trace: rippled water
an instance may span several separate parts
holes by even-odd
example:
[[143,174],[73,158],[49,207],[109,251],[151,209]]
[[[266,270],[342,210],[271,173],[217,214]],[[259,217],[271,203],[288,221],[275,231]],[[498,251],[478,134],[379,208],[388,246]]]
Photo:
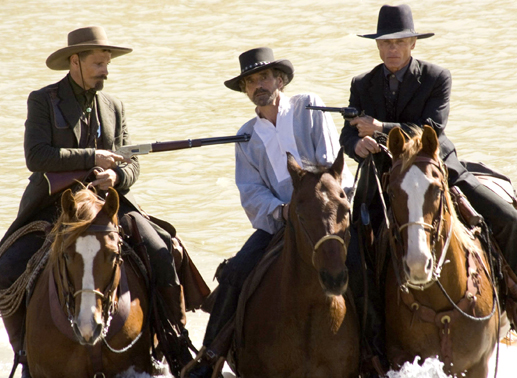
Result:
[[[274,49],[276,57],[290,59],[296,70],[294,81],[286,89],[287,95],[310,91],[317,92],[329,106],[347,106],[350,80],[353,76],[370,69],[379,62],[374,42],[355,36],[375,31],[378,10],[386,1],[365,1],[327,0],[320,2],[304,0],[150,0],[144,1],[0,0],[0,89],[2,93],[0,119],[0,236],[14,219],[28,175],[22,149],[26,102],[29,92],[61,79],[64,73],[47,69],[44,62],[48,55],[66,44],[66,34],[75,28],[90,25],[104,25],[112,42],[133,47],[135,52],[113,61],[105,90],[124,101],[132,138],[135,143],[231,135],[253,115],[252,105],[246,97],[223,86],[223,81],[238,74],[238,54],[250,48],[266,45]],[[436,32],[433,38],[418,41],[413,56],[450,68],[453,78],[451,113],[446,132],[456,145],[461,158],[488,163],[517,182],[517,166],[514,161],[517,133],[514,112],[517,107],[517,55],[513,40],[517,31],[517,3],[513,1],[466,0],[422,1],[410,0],[418,32]],[[141,160],[142,174],[133,191],[146,211],[170,221],[176,226],[201,272],[211,286],[214,269],[221,260],[234,254],[252,231],[239,202],[233,176],[234,163],[233,146],[223,145],[143,156]],[[189,314],[189,329],[196,344],[200,345],[206,320],[205,313]],[[12,360],[5,336],[0,342],[0,375],[7,375]],[[509,348],[504,360],[517,357]],[[341,129],[341,120],[335,116],[336,126]],[[498,377],[512,377],[509,370]]]

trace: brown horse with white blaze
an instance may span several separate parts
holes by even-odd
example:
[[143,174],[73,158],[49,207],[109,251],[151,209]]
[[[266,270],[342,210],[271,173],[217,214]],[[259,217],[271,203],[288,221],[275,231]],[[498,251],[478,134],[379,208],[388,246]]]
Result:
[[302,169],[292,155],[288,154],[288,169],[292,178],[294,189],[289,209],[289,219],[286,226],[283,250],[264,275],[258,287],[245,304],[242,345],[237,344],[235,348],[239,375],[243,377],[357,377],[359,366],[359,328],[355,312],[347,308],[344,295],[348,285],[348,271],[345,264],[350,236],[350,205],[341,185],[341,177],[344,165],[344,157],[341,150],[332,167],[324,169]]
[[393,156],[393,163],[389,175],[388,193],[390,201],[389,234],[393,264],[389,266],[386,284],[386,318],[388,358],[397,367],[419,355],[422,359],[438,356],[444,363],[445,373],[472,378],[486,377],[488,373],[488,363],[497,341],[499,316],[496,290],[491,277],[491,266],[481,243],[458,219],[449,192],[445,168],[439,157],[439,143],[435,130],[425,125],[423,132],[407,142],[399,127],[389,133],[388,146]]
[[150,354],[151,340],[146,318],[148,314],[148,293],[141,274],[136,274],[128,264],[123,264],[117,214],[120,199],[115,189],[110,189],[105,201],[97,197],[91,190],[83,189],[74,195],[69,189],[62,194],[62,213],[51,234],[54,238],[48,264],[38,278],[27,308],[26,333],[26,346],[29,368],[33,378],[85,377],[113,377],[131,368],[138,372],[152,373],[152,362]]

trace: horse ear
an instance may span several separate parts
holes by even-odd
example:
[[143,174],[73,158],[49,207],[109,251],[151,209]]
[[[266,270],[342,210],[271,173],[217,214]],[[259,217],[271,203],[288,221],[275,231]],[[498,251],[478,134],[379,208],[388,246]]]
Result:
[[429,156],[434,157],[438,155],[439,145],[438,139],[437,135],[435,131],[432,127],[428,125],[424,125],[424,128],[422,136],[422,151],[429,155]]
[[110,217],[108,218],[113,218],[117,214],[119,207],[119,196],[116,190],[110,187],[108,191],[105,203],[103,207],[104,212]]
[[293,187],[297,187],[299,184],[304,173],[303,169],[299,165],[294,157],[291,153],[287,152],[287,167],[292,179],[293,183]]
[[388,148],[392,154],[394,158],[398,158],[400,154],[404,151],[405,141],[404,137],[400,128],[399,127],[395,127],[389,132],[387,145],[388,143]]
[[71,189],[66,189],[68,190],[64,191],[61,197],[61,205],[63,213],[64,213],[70,216],[71,215],[75,214],[77,210],[76,206]]
[[341,182],[343,170],[344,168],[344,152],[343,147],[341,147],[338,153],[337,157],[334,162],[330,169],[330,170],[337,181]]

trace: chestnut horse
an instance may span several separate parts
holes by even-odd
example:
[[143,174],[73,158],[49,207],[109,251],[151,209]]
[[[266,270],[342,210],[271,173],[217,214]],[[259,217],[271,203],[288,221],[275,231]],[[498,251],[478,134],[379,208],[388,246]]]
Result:
[[348,271],[345,264],[350,236],[350,205],[341,186],[341,177],[344,165],[344,156],[342,150],[331,168],[324,169],[304,170],[297,163],[293,156],[288,154],[288,169],[292,178],[294,189],[289,209],[289,219],[286,226],[283,249],[262,278],[260,284],[246,302],[242,331],[242,344],[234,345],[238,375],[244,377],[357,377],[359,368],[359,327],[355,312],[347,308],[344,295],[348,286]]
[[450,196],[445,169],[439,158],[439,143],[435,130],[425,125],[423,133],[406,142],[400,128],[393,129],[389,134],[388,147],[393,156],[393,163],[389,175],[388,194],[390,199],[389,226],[390,242],[393,265],[389,267],[386,283],[386,315],[387,351],[390,361],[397,367],[419,355],[422,359],[438,356],[444,363],[445,373],[472,378],[486,377],[488,373],[488,363],[498,339],[498,305],[495,286],[491,278],[491,267],[480,241],[469,232],[458,219]]
[[33,378],[46,377],[50,378],[65,377],[87,378],[96,377],[111,377],[124,372],[131,367],[138,372],[152,373],[152,362],[150,354],[151,340],[147,319],[148,311],[148,293],[141,274],[137,275],[129,265],[124,266],[121,254],[122,241],[119,234],[117,214],[120,199],[115,189],[109,189],[106,201],[100,200],[90,189],[82,189],[74,195],[69,189],[62,194],[62,213],[52,232],[54,239],[47,265],[39,277],[27,307],[26,330],[26,346],[29,368]]

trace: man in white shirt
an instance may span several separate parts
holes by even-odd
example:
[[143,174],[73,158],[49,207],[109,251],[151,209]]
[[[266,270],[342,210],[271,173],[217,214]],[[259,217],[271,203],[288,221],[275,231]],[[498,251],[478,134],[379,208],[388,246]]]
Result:
[[[240,192],[241,203],[253,226],[256,230],[237,254],[226,262],[219,276],[219,291],[207,327],[203,344],[208,350],[210,356],[210,345],[224,326],[235,312],[243,283],[264,255],[266,248],[276,232],[280,230],[287,219],[288,209],[293,189],[291,179],[287,169],[287,152],[291,153],[302,167],[308,163],[312,165],[330,166],[336,158],[340,148],[339,139],[333,120],[329,114],[319,111],[305,110],[306,105],[324,106],[322,100],[314,94],[302,94],[289,97],[284,94],[283,90],[293,78],[294,68],[289,60],[275,60],[271,48],[264,47],[250,50],[240,55],[241,74],[224,83],[229,89],[246,93],[255,106],[256,116],[242,126],[237,134],[251,134],[250,141],[236,145],[236,183]],[[210,377],[213,371],[210,363],[202,363],[189,372],[189,377]],[[343,175],[343,188],[351,188],[353,184],[353,176],[345,165]]]

